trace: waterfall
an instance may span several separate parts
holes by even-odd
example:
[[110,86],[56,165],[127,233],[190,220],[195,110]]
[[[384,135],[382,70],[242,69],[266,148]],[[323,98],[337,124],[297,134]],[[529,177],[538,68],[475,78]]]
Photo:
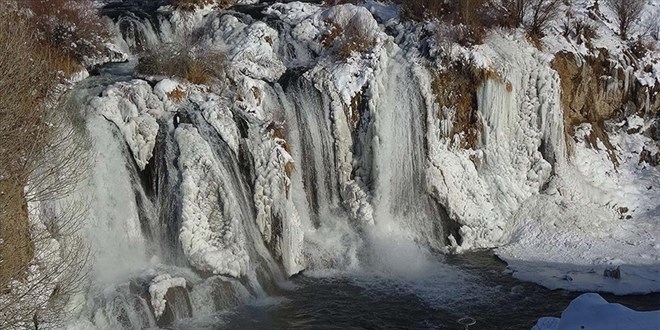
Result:
[[[206,47],[231,46],[228,55],[230,85],[222,92],[167,80],[158,83],[125,77],[114,81],[92,76],[81,88],[81,107],[87,108],[87,130],[95,143],[96,161],[86,193],[92,198],[92,212],[85,232],[95,251],[95,276],[82,311],[82,327],[131,328],[166,326],[180,318],[205,316],[275,292],[286,277],[302,271],[356,271],[370,268],[382,273],[416,275],[429,271],[434,252],[447,250],[447,246],[485,247],[501,240],[506,221],[522,200],[539,191],[550,176],[551,164],[562,161],[565,148],[556,74],[542,68],[543,61],[530,54],[515,55],[507,47],[483,50],[499,61],[503,81],[489,80],[475,87],[479,116],[485,121],[481,150],[464,150],[451,146],[446,112],[454,110],[437,107],[431,88],[431,74],[421,62],[418,50],[378,30],[378,47],[369,57],[336,61],[325,50],[309,46],[314,39],[304,35],[335,15],[347,21],[347,13],[366,26],[378,26],[367,9],[348,5],[327,13],[314,5],[296,3],[304,9],[296,19],[276,20],[272,11],[266,20],[278,30],[241,13],[193,13],[185,20],[180,12],[145,14],[135,10],[117,10],[113,18],[126,52],[135,53],[189,36],[194,29]],[[169,85],[186,90],[181,100],[169,98]],[[484,158],[483,168],[475,164],[475,156]],[[499,175],[516,178],[504,182]],[[496,44],[512,43],[501,39]]]
[[384,58],[379,69],[376,73],[376,82],[371,93],[372,101],[369,106],[374,115],[373,162],[375,180],[374,195],[374,220],[377,226],[389,232],[406,235],[426,246],[442,246],[442,230],[439,226],[441,218],[438,208],[426,192],[426,177],[427,149],[425,136],[426,110],[420,87],[412,72],[412,65],[404,61],[399,50],[392,50],[393,54]]

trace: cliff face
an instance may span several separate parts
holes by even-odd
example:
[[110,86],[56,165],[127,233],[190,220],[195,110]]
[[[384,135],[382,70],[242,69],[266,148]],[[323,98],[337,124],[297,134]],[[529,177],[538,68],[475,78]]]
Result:
[[[634,58],[631,54],[626,58],[631,62],[629,67],[614,58],[610,58],[606,49],[599,49],[596,56],[582,56],[578,54],[563,52],[556,54],[551,64],[561,77],[562,95],[562,100],[565,122],[568,136],[573,136],[576,127],[584,123],[592,123],[594,137],[601,140],[611,152],[613,147],[609,139],[605,126],[605,121],[616,120],[621,121],[630,116],[635,115],[645,119],[650,124],[642,131],[645,135],[657,141],[657,133],[655,133],[656,118],[660,104],[660,87],[657,83],[650,86],[635,77],[634,72],[644,62]],[[652,73],[653,67],[650,63],[641,70],[648,73]],[[611,160],[615,163],[619,162],[611,153]],[[634,129],[629,133],[638,133]]]

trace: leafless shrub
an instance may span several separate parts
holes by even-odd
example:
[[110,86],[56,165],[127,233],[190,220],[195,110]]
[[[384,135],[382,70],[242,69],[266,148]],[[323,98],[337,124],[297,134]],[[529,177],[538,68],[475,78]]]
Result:
[[401,15],[403,20],[423,21],[426,20],[438,19],[446,17],[455,11],[455,4],[450,1],[426,0],[417,0],[413,1],[407,0],[397,0],[393,2],[401,5]]
[[655,12],[649,13],[642,28],[641,35],[649,38],[656,41],[660,41],[660,10],[656,10]]
[[550,22],[557,18],[562,0],[490,0],[487,5],[489,10],[493,12],[495,16],[495,21],[501,26],[509,28],[525,27],[529,35],[534,38],[540,38]]
[[606,3],[615,14],[615,19],[619,26],[620,39],[627,40],[629,32],[635,21],[637,21],[641,18],[646,1],[644,0],[606,0]]
[[435,37],[436,41],[439,45],[447,43],[456,43],[462,46],[468,46],[482,44],[487,34],[486,29],[482,26],[452,25],[447,25],[437,30]]
[[[39,314],[50,314],[49,318],[57,328],[57,320],[63,317],[62,307],[81,283],[87,252],[86,248],[75,234],[86,206],[74,203],[66,207],[60,206],[55,213],[44,212],[31,222],[28,213],[28,201],[45,205],[67,195],[82,178],[87,158],[84,138],[72,125],[71,110],[65,102],[58,106],[61,92],[57,88],[60,80],[58,58],[37,37],[34,25],[18,13],[18,7],[0,4],[0,87],[4,92],[0,96],[0,329],[32,326],[39,321]],[[59,248],[54,247],[53,238],[58,238]]]
[[[88,166],[89,139],[71,124],[69,102],[64,102],[62,106],[50,108],[45,115],[48,129],[43,130],[44,146],[30,155],[31,160],[27,160],[25,169],[29,171],[27,189],[22,190],[19,200],[8,201],[25,207],[28,202],[38,207],[40,213],[29,215],[25,212],[18,214],[2,214],[2,222],[30,229],[27,236],[17,237],[7,237],[17,231],[3,231],[0,236],[13,242],[12,246],[3,246],[0,250],[0,258],[3,264],[3,271],[0,281],[0,328],[21,327],[47,321],[50,326],[63,325],[65,316],[71,314],[64,311],[72,296],[80,290],[86,275],[89,250],[78,234],[82,221],[87,214],[88,206],[84,201],[64,201],[85,177]],[[18,261],[7,257],[14,254],[23,255],[27,252],[34,257]],[[16,204],[7,206],[14,209]],[[5,264],[12,260],[14,264]],[[54,247],[53,240],[58,243]]]
[[[5,329],[34,327],[38,328],[40,323],[45,323],[54,328],[63,327],[71,313],[67,310],[71,305],[71,299],[82,290],[87,281],[89,259],[90,255],[88,246],[78,235],[82,218],[88,209],[86,204],[76,202],[71,204],[67,204],[52,213],[39,217],[53,221],[48,228],[42,225],[35,225],[31,227],[32,237],[35,247],[35,259],[24,269],[19,271],[27,274],[23,280],[3,283],[3,291],[0,295],[0,328]],[[57,248],[53,248],[51,241],[56,238],[58,243]],[[51,229],[56,232],[57,238],[50,233]],[[12,278],[19,278],[21,274],[17,273]]]
[[528,0],[491,0],[488,4],[489,8],[494,12],[497,21],[500,26],[511,28],[516,28],[522,25],[525,14],[525,10],[527,6]]
[[584,42],[588,43],[595,38],[599,36],[596,28],[585,20],[580,18],[576,19],[570,16],[568,16],[563,22],[562,26],[563,30],[563,36],[567,38],[569,37],[573,37],[577,39],[579,43]]
[[92,0],[28,0],[20,3],[31,11],[30,21],[35,27],[38,33],[39,39],[62,53],[60,56],[70,56],[83,63],[89,58],[101,55],[105,49],[105,44],[108,40],[110,35]]
[[0,173],[12,178],[16,183],[26,183],[29,175],[29,162],[34,159],[41,146],[45,145],[45,138],[44,133],[48,127],[44,116],[47,108],[45,104],[49,99],[50,93],[58,81],[57,76],[48,57],[33,36],[29,23],[13,12],[0,12],[0,78],[0,90],[6,91],[0,96]]
[[142,55],[136,69],[140,74],[151,75],[159,75],[177,77],[184,79],[192,83],[199,84],[207,84],[213,81],[218,81],[223,79],[225,75],[226,62],[226,58],[225,54],[219,51],[197,48],[179,44],[172,44],[149,50]]
[[349,23],[344,30],[342,35],[335,46],[335,53],[338,58],[344,60],[350,57],[354,53],[363,53],[368,51],[376,45],[376,40],[365,31],[354,24]]
[[561,4],[561,0],[524,0],[524,9],[528,18],[524,23],[524,25],[529,35],[536,37],[543,36],[543,32],[547,27],[547,26],[552,20],[556,19],[559,13],[559,9]]
[[332,48],[334,54],[337,59],[344,60],[348,59],[353,53],[363,53],[368,51],[373,48],[376,44],[375,38],[362,28],[354,21],[350,21],[346,26],[342,26],[332,21],[326,21],[326,23],[329,27],[326,33],[321,36],[321,44],[328,48]]
[[192,10],[209,5],[214,5],[220,8],[226,8],[230,7],[235,4],[235,0],[174,0],[173,5],[177,8],[183,10]]
[[364,2],[364,0],[325,0],[322,2],[326,5],[331,5],[329,6],[344,4],[356,4]]
[[28,179],[28,187],[26,191],[26,201],[47,201],[60,199],[71,194],[77,187],[88,171],[90,166],[88,155],[91,146],[91,142],[86,134],[78,130],[72,124],[74,118],[80,115],[71,97],[64,96],[60,105],[53,110],[47,112],[44,117],[49,128],[42,133],[46,142],[34,156],[34,160],[29,163],[30,175]]

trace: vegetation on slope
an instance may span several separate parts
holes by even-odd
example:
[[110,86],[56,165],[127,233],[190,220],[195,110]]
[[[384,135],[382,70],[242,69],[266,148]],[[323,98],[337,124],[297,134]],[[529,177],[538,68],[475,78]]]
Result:
[[[70,74],[81,69],[79,61],[98,54],[94,41],[100,41],[104,38],[97,23],[85,23],[92,13],[89,1],[77,0],[68,1],[58,0],[52,1],[36,0],[19,3],[7,2],[0,5],[0,88],[3,92],[0,96],[0,328],[32,327],[45,320],[54,326],[66,316],[63,310],[69,299],[82,283],[88,251],[76,234],[86,208],[84,204],[57,202],[72,193],[84,176],[87,167],[89,142],[81,127],[75,126],[74,122],[79,110],[67,101],[63,84]],[[58,206],[49,212],[40,209],[37,217],[28,205],[38,206],[56,202]],[[49,7],[54,4],[61,5],[61,10],[56,11]]]

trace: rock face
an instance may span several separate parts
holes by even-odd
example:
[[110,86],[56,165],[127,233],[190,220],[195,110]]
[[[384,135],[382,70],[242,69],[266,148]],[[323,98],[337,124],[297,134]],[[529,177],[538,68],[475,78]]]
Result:
[[187,318],[192,316],[192,308],[187,290],[182,287],[173,287],[168,289],[164,297],[166,303],[161,315],[157,320],[157,324],[160,328],[171,324],[176,320]]
[[650,86],[644,84],[633,75],[633,70],[638,60],[628,56],[628,63],[621,63],[616,59],[611,58],[606,49],[598,49],[595,56],[584,56],[568,52],[558,52],[551,64],[561,77],[562,99],[566,127],[569,134],[573,134],[573,128],[582,123],[601,123],[606,120],[613,119],[622,119],[634,114],[640,114],[642,118],[654,116],[660,108],[660,99],[658,95],[660,88],[657,84]]
[[621,107],[624,94],[623,77],[619,77],[619,72],[610,68],[607,52],[603,50],[598,57],[580,58],[574,53],[565,52],[557,53],[552,63],[552,67],[558,72],[561,78],[562,94],[562,100],[566,125],[568,129],[585,122],[596,122],[612,118]]

